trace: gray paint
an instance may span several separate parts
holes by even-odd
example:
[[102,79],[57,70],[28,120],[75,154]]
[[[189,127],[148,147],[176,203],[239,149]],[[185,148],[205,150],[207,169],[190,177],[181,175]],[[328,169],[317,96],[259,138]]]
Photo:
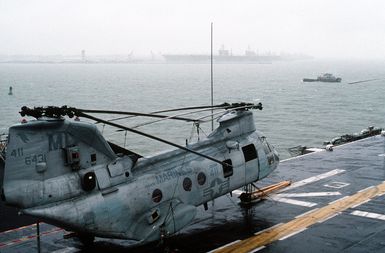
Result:
[[[273,149],[269,154],[265,154],[261,136],[255,129],[251,111],[236,111],[227,113],[219,119],[220,125],[208,138],[188,146],[189,148],[222,161],[228,159],[232,159],[233,175],[229,177],[224,177],[222,165],[182,150],[174,150],[146,158],[141,158],[134,164],[128,156],[116,157],[104,139],[94,126],[90,124],[60,120],[39,120],[10,128],[10,140],[5,167],[4,191],[8,204],[17,206],[23,209],[23,213],[38,217],[42,220],[58,225],[67,229],[103,237],[133,239],[143,243],[160,239],[161,235],[167,236],[175,233],[190,223],[196,215],[196,207],[268,175],[279,164],[277,159],[269,164],[266,158],[277,152]],[[78,168],[66,163],[63,150],[73,145],[79,146],[80,160]],[[260,160],[255,159],[245,163],[242,147],[254,143]],[[94,172],[96,176],[96,187],[87,193],[82,187],[84,175],[89,172]],[[46,156],[46,169],[41,163],[31,165],[25,164],[26,156],[42,153]],[[155,189],[162,191],[162,198],[160,202],[153,201],[152,194]],[[187,177],[192,181],[191,189],[185,190],[182,183]],[[205,173],[206,181],[200,186],[197,178],[199,173]],[[22,147],[24,154],[11,156],[9,152]],[[94,152],[98,157],[96,164],[91,164],[89,158]]]

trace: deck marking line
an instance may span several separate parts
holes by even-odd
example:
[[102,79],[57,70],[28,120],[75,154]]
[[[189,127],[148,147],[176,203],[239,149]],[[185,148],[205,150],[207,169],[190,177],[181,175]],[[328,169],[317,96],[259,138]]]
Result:
[[337,189],[339,189],[347,186],[351,184],[350,183],[340,182],[334,181],[336,182],[334,182],[327,184],[323,185],[326,187]]
[[322,223],[327,221],[341,214],[343,212],[340,212],[336,213],[327,217],[324,219],[317,221],[318,223]]
[[253,234],[256,235],[257,235],[272,229],[274,229],[274,228],[279,226],[283,224],[284,223],[279,223],[275,225],[262,230],[255,233]]
[[291,237],[302,232],[308,228],[303,228],[303,229],[296,231],[283,237],[279,239],[281,241]]
[[281,192],[296,188],[311,183],[339,174],[345,172],[345,170],[341,169],[336,169],[331,171],[311,177],[300,181],[295,182],[289,186],[285,188],[278,192]]
[[[303,180],[292,183],[291,185],[281,190],[279,190],[277,194],[292,189],[311,183],[339,174],[343,172],[345,172],[345,170],[340,169],[336,169],[331,171],[330,171],[319,175],[307,178]],[[238,195],[239,195],[244,192],[243,191],[239,189],[233,191],[233,194]],[[270,196],[271,196],[275,194],[271,194]]]
[[265,248],[266,248],[266,246],[262,246],[260,247],[259,247],[255,249],[254,250],[249,252],[250,253],[254,253],[259,251]]
[[351,196],[345,196],[343,197],[333,201],[329,202],[329,205],[333,204],[339,201],[349,198]]
[[79,249],[72,247],[67,247],[69,248],[65,248],[54,251],[51,252],[53,253],[67,253],[78,252],[79,250]]
[[277,194],[277,196],[282,197],[293,197],[291,198],[300,197],[317,197],[328,196],[332,196],[341,195],[341,193],[339,192],[310,192],[306,193],[283,193]]
[[292,233],[311,226],[322,220],[347,209],[367,199],[373,198],[385,192],[385,184],[384,182],[374,187],[366,190],[367,191],[358,192],[346,198],[342,198],[335,202],[327,205],[307,215],[294,219],[275,228],[264,232],[255,236],[250,237],[226,247],[220,249],[214,250],[214,252],[229,253],[247,253],[259,247],[264,246],[280,239]]
[[292,160],[302,158],[309,155],[320,152],[324,152],[327,150],[325,149],[318,151],[305,154],[293,157],[288,158],[280,161],[280,163],[281,163]]
[[211,253],[215,251],[219,250],[232,245],[241,241],[242,240],[238,240],[231,242],[216,249],[212,250],[206,253]]
[[303,217],[301,216],[307,215],[319,209],[320,208],[317,208],[310,210],[304,213],[300,214],[294,217],[296,218]]
[[369,200],[365,200],[360,203],[357,204],[351,207],[351,208],[355,208],[370,201],[372,199],[367,199]]
[[282,198],[278,196],[271,196],[270,199],[280,202],[290,204],[301,206],[309,207],[313,207],[313,206],[317,205],[317,203],[311,202],[300,201],[298,200],[286,198]]
[[[4,234],[17,231],[28,228],[36,226],[36,224],[30,224],[32,225],[28,225],[20,227],[13,229],[8,230],[6,231],[0,232],[0,236],[2,234]],[[39,223],[42,224],[43,224],[43,222]]]
[[385,221],[385,215],[376,213],[361,211],[356,210],[356,211],[351,212],[352,215],[364,217],[370,218],[374,219],[383,220]]
[[[0,244],[0,249],[5,247],[20,243],[28,240],[32,240],[32,239],[36,238],[36,235],[30,235],[28,236],[16,239],[11,240],[7,242],[4,242]],[[64,230],[64,229],[57,227],[54,228],[50,230],[46,232],[49,232],[47,233],[41,234],[41,236],[45,236],[51,234]]]
[[374,187],[375,186],[370,186],[366,188],[359,191],[357,192],[361,192]]

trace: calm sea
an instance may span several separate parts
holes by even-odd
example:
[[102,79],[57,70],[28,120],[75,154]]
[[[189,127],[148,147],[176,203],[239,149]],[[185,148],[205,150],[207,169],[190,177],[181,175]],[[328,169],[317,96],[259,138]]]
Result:
[[[385,127],[385,61],[341,61],[312,60],[308,61],[282,62],[270,64],[214,64],[214,103],[247,101],[251,102],[262,102],[264,106],[263,111],[255,111],[255,119],[257,128],[262,131],[280,152],[283,159],[289,157],[287,148],[298,145],[321,146],[323,141],[347,133],[357,132],[370,125]],[[31,106],[66,105],[83,108],[149,112],[169,108],[210,104],[210,64],[0,64],[0,133],[6,132],[8,126],[20,122],[21,116],[17,113],[23,105]],[[99,125],[100,129],[108,139],[144,155],[149,155],[171,147],[144,138]],[[139,128],[144,131],[183,144],[194,132],[191,123],[167,121]],[[330,72],[343,78],[341,83],[302,83],[301,79],[305,77],[312,78],[324,72]],[[120,122],[130,127],[139,123],[138,118],[131,118]],[[370,82],[354,84],[347,83],[367,79],[383,79]],[[202,135],[210,133],[210,124],[203,127]],[[13,86],[13,96],[8,95],[9,86]],[[111,116],[101,115],[110,119]]]

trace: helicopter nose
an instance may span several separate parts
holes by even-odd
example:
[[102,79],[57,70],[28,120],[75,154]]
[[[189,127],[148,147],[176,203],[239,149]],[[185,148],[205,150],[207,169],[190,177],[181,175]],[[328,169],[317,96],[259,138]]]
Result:
[[272,160],[270,164],[271,170],[275,170],[276,169],[278,165],[280,160],[278,151],[271,145],[269,145],[271,149],[271,151],[270,155]]
[[268,165],[271,171],[275,169],[277,166],[279,162],[279,154],[275,148],[275,147],[268,143],[265,137],[260,138],[262,139],[263,148],[267,157]]

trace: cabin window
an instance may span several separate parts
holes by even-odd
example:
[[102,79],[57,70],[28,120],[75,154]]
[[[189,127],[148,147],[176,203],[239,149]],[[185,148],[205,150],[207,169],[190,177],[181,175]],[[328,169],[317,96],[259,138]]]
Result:
[[231,159],[227,159],[222,162],[226,164],[223,164],[223,168],[224,178],[229,177],[233,175],[233,170],[232,163]]
[[192,182],[190,178],[186,177],[185,179],[184,177],[183,183],[183,187],[185,191],[191,191],[192,186]]
[[258,156],[255,146],[253,145],[255,144],[249,144],[249,145],[242,147],[242,149],[245,161],[246,162],[253,160],[259,157]]
[[197,180],[199,185],[204,185],[206,181],[206,175],[202,172],[200,172],[197,176]]
[[155,203],[159,203],[160,202],[162,198],[162,194],[161,190],[157,189],[155,189],[152,194],[152,199]]
[[91,164],[96,164],[96,159],[97,161],[96,154],[91,154],[90,156],[91,160]]

